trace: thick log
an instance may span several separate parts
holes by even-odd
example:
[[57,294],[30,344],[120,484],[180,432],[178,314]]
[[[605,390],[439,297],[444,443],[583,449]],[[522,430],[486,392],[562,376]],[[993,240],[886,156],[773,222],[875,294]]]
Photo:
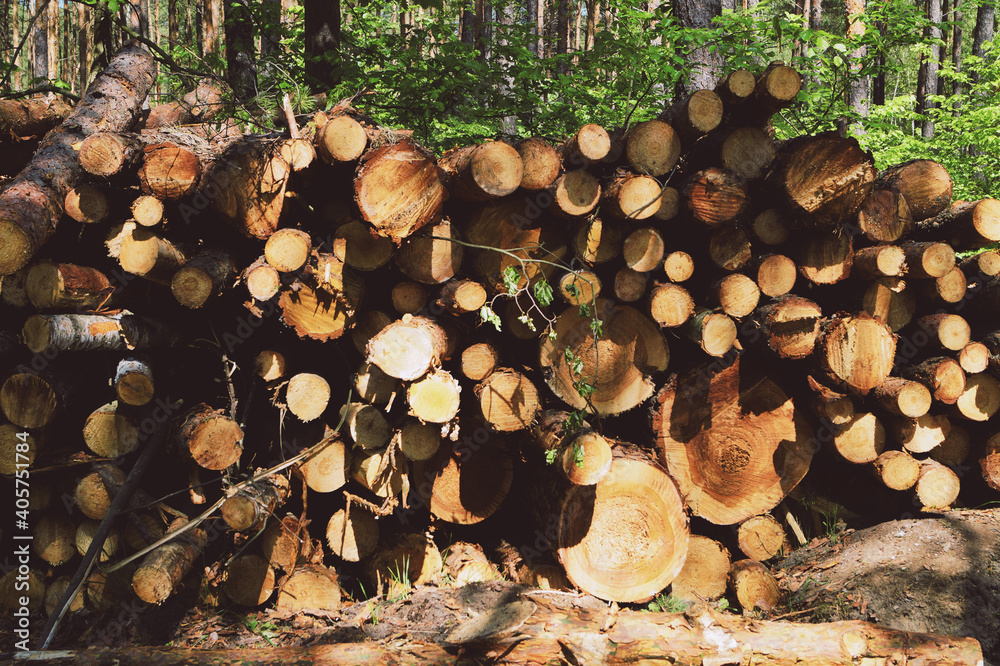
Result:
[[631,303],[637,301],[642,298],[645,293],[647,285],[646,274],[635,271],[630,268],[626,267],[617,272],[615,276],[614,290],[615,296],[621,303]]
[[974,421],[988,421],[1000,408],[1000,381],[990,374],[986,373],[980,373],[967,377],[964,391],[952,407],[954,415]]
[[367,403],[388,409],[397,395],[401,393],[403,386],[401,381],[384,373],[377,365],[369,362],[364,362],[355,373],[353,384],[360,398]]
[[103,518],[107,512],[115,495],[125,480],[125,475],[115,465],[101,464],[92,472],[83,477],[76,486],[73,498],[80,511],[88,518],[99,520]]
[[748,559],[734,562],[730,570],[729,585],[739,604],[745,612],[752,611],[758,608],[767,613],[776,609],[782,601],[782,593],[774,576],[766,566],[757,561]]
[[[528,666],[538,666],[567,660],[567,653],[577,663],[597,664],[636,661],[668,653],[678,666],[736,663],[743,659],[783,666],[806,663],[836,666],[903,660],[914,666],[946,663],[955,666],[976,666],[984,659],[978,640],[894,630],[858,620],[815,624],[757,620],[750,623],[738,615],[714,612],[699,604],[683,614],[650,612],[627,609],[609,612],[606,604],[588,596],[523,591],[521,587],[504,581],[456,589],[426,587],[400,603],[382,610],[380,622],[405,628],[406,636],[416,634],[402,617],[416,605],[445,609],[441,622],[422,630],[453,639],[442,644],[392,635],[392,640],[246,650],[225,650],[141,647],[31,652],[18,660],[28,664],[108,666],[124,663],[151,663],[160,666],[242,664],[249,666],[278,666],[295,662],[381,665],[414,661],[424,663],[453,663],[455,648],[460,646],[466,658],[485,660],[492,653],[511,649],[510,660]],[[472,607],[493,606],[488,620],[470,620]],[[511,600],[500,605],[487,599]],[[516,646],[509,636],[517,632]]]
[[65,263],[54,263],[45,261],[35,265],[28,271],[25,288],[32,305],[39,309],[52,309],[59,308],[93,310],[106,303],[112,295],[113,289],[108,278],[101,272],[94,268]]
[[316,445],[316,451],[301,464],[299,468],[308,487],[316,492],[325,493],[333,492],[346,484],[349,472],[351,467],[349,449],[336,433],[328,430],[321,441]]
[[264,252],[265,260],[279,272],[292,272],[301,269],[306,263],[312,250],[312,240],[308,233],[300,229],[288,228],[274,230],[265,243]]
[[608,155],[612,146],[611,138],[605,128],[596,124],[585,124],[572,136],[568,138],[561,148],[563,161],[575,168],[586,166],[591,163],[604,160]]
[[483,417],[496,429],[503,432],[525,429],[533,422],[537,413],[540,409],[540,402],[537,390],[532,382],[522,374],[512,369],[504,368],[496,370],[482,381],[476,388],[476,392]]
[[89,135],[79,146],[78,157],[80,164],[87,173],[96,176],[106,178],[130,171],[137,163],[143,151],[143,144],[137,135],[114,132],[102,131]]
[[962,349],[970,342],[971,334],[971,327],[966,319],[958,315],[946,313],[930,314],[916,320],[915,325],[929,337],[931,343],[947,350],[958,351]]
[[556,214],[562,217],[577,218],[588,214],[595,208],[600,200],[602,189],[596,177],[584,169],[575,169],[560,176],[548,187],[548,192],[552,197],[553,202],[550,209]]
[[958,352],[957,359],[963,371],[968,374],[974,374],[985,371],[989,367],[990,361],[990,352],[988,347],[981,342],[970,342]]
[[795,213],[802,216],[813,226],[825,228],[836,228],[856,213],[872,189],[875,176],[872,154],[863,152],[855,139],[844,139],[834,134],[822,134],[815,136],[805,136],[793,139],[781,147],[772,176],[774,186]]
[[713,264],[724,271],[738,271],[744,268],[752,258],[751,238],[740,226],[731,226],[727,225],[714,230],[709,240],[709,245],[708,249],[709,257]]
[[[132,577],[132,586],[139,598],[148,603],[160,604],[167,600],[175,590],[184,576],[189,572],[195,561],[201,554],[207,543],[207,535],[204,530],[196,527],[177,537],[171,542],[161,546],[147,555]],[[170,532],[178,528],[181,524],[176,523],[171,525]]]
[[868,239],[877,242],[895,242],[910,233],[914,225],[913,218],[905,197],[896,189],[876,186],[863,201],[857,215],[858,226]]
[[948,305],[960,303],[965,298],[969,283],[963,270],[956,265],[950,272],[943,276],[921,282],[922,294],[932,303],[943,305]]
[[33,550],[48,563],[54,566],[58,566],[66,563],[77,553],[74,544],[76,527],[69,517],[56,512],[46,512],[34,521],[32,544]]
[[774,298],[788,294],[794,287],[798,272],[797,266],[791,258],[781,254],[768,254],[757,257],[753,263],[756,269],[751,273],[763,295]]
[[281,277],[277,270],[268,264],[262,255],[242,272],[242,279],[251,297],[261,302],[268,301],[279,293],[281,286]]
[[[522,171],[521,188],[534,191],[546,189],[553,183],[558,176],[562,165],[562,160],[558,151],[545,138],[533,137],[519,142],[515,147],[522,159]],[[610,138],[607,143],[610,149]]]
[[900,418],[886,423],[892,437],[901,444],[906,451],[919,454],[927,453],[945,440],[950,432],[951,426],[950,419],[945,415],[926,414],[914,419]]
[[675,328],[685,323],[694,314],[695,304],[689,290],[680,285],[669,283],[664,284],[656,283],[651,290],[650,299],[650,313],[654,321],[661,326],[667,328]]
[[904,241],[900,246],[905,254],[906,276],[912,278],[937,278],[945,276],[955,267],[956,261],[955,253],[952,247],[946,243],[933,242]]
[[110,458],[115,458],[128,454],[137,447],[139,440],[139,430],[134,418],[120,409],[117,401],[113,401],[100,407],[94,411],[86,418],[83,428],[83,439],[87,448],[99,456]]
[[425,228],[422,232],[406,239],[394,254],[395,261],[404,275],[415,281],[426,284],[440,284],[452,278],[459,271],[464,254],[463,246],[458,242],[451,242],[460,239],[458,228],[447,219]]
[[158,105],[152,108],[145,122],[145,129],[155,129],[178,125],[186,125],[202,121],[210,120],[220,114],[226,107],[223,100],[224,92],[216,79],[207,78],[200,81],[196,88],[184,95],[183,100]]
[[0,141],[6,141],[12,138],[25,138],[33,136],[42,136],[60,124],[73,109],[58,95],[46,95],[17,100],[13,99],[0,100]]
[[680,138],[669,124],[658,120],[651,120],[639,123],[630,129],[625,136],[625,153],[627,161],[637,173],[657,177],[667,174],[676,166],[681,150]]
[[392,445],[397,447],[408,460],[415,461],[420,461],[432,459],[440,448],[442,441],[442,433],[443,427],[434,423],[425,423],[417,419],[409,419],[392,435]]
[[499,360],[499,355],[495,348],[488,343],[473,343],[461,353],[461,371],[465,377],[474,381],[481,381],[491,374],[496,367]]
[[411,586],[420,586],[439,583],[443,567],[443,559],[430,534],[405,533],[384,544],[366,568],[369,577],[377,593],[383,593],[392,599],[409,595]]
[[727,367],[714,373],[710,365],[673,378],[658,394],[653,409],[653,427],[661,457],[693,514],[717,524],[732,524],[774,508],[805,475],[815,449],[805,416],[781,387],[763,374],[763,370],[740,358]]
[[321,416],[326,409],[331,395],[330,384],[321,376],[314,373],[298,373],[290,378],[284,392],[284,403],[288,410],[300,420],[304,422],[309,422]]
[[1000,201],[991,197],[982,200],[957,202],[934,217],[918,224],[916,230],[929,237],[945,239],[956,247],[967,248],[977,248],[1000,240]]
[[570,306],[591,305],[600,294],[602,286],[601,280],[597,274],[588,270],[578,270],[564,273],[558,282],[558,295]]
[[194,194],[202,175],[203,165],[197,154],[185,147],[169,141],[158,143],[148,144],[143,147],[142,164],[139,169],[140,184],[144,193],[166,201],[173,201]]
[[882,482],[889,488],[895,490],[906,490],[912,487],[917,481],[920,471],[920,462],[913,458],[908,452],[899,450],[888,450],[880,454],[875,462],[875,470]]
[[172,293],[177,302],[186,307],[194,309],[202,307],[212,298],[219,295],[223,290],[231,285],[235,272],[232,259],[229,254],[221,251],[207,251],[190,259],[172,276],[170,284]]
[[363,295],[363,284],[354,274],[344,270],[340,260],[333,259],[325,262],[324,266],[336,266],[337,270],[318,270],[316,274],[318,278],[327,278],[331,281],[314,288],[304,283],[298,282],[281,289],[278,302],[284,323],[294,329],[299,337],[322,341],[338,339],[352,325]]
[[[344,239],[343,256],[341,256],[340,247],[335,245],[335,253],[348,266],[355,269],[365,271],[373,270],[383,266],[393,257],[393,244],[390,239],[372,234],[371,226],[357,220],[352,220],[338,227],[333,234],[336,239]],[[433,234],[437,226],[427,230]]]
[[250,238],[266,239],[278,229],[291,167],[281,154],[279,140],[242,140],[229,146],[206,173],[201,188],[201,193],[210,199],[215,210],[221,213],[244,235]]
[[663,268],[668,280],[675,283],[679,282],[683,282],[691,278],[694,272],[694,261],[690,254],[686,252],[678,250],[670,253],[664,259],[663,264]]
[[504,448],[492,436],[480,445],[475,439],[475,450],[465,444],[442,447],[434,458],[425,463],[415,462],[414,478],[418,479],[417,490],[433,515],[444,521],[461,525],[469,525],[481,522],[495,512],[506,497],[513,479],[513,462]]
[[361,157],[368,145],[369,138],[368,133],[360,123],[349,115],[343,114],[329,119],[319,130],[316,135],[316,142],[319,155],[327,164],[335,164],[355,161]]
[[352,457],[351,478],[377,496],[386,500],[396,501],[401,497],[405,498],[409,491],[409,465],[406,458],[393,449],[388,448],[380,450],[358,452]]
[[133,202],[130,207],[133,218],[138,225],[148,227],[155,226],[163,221],[165,211],[163,201],[151,195],[140,195]]
[[797,263],[799,271],[804,277],[814,284],[819,285],[835,284],[849,277],[852,271],[854,255],[853,241],[850,235],[827,230],[816,230],[807,235],[799,248],[800,254]]
[[255,554],[244,554],[236,557],[227,565],[223,574],[222,588],[231,600],[244,607],[255,607],[265,602],[273,593],[275,586],[275,573],[269,562],[259,555]]
[[913,220],[919,221],[931,218],[947,210],[951,203],[953,186],[951,177],[947,171],[940,163],[926,159],[917,159],[889,167],[878,174],[876,186],[897,189],[905,198]]
[[326,541],[332,553],[343,560],[350,562],[358,562],[366,558],[375,551],[379,538],[379,524],[374,514],[362,507],[349,503],[347,507],[339,509],[331,515],[326,528]]
[[384,413],[381,409],[369,404],[357,402],[345,405],[341,410],[341,416],[344,420],[344,428],[356,445],[366,450],[372,450],[384,448],[389,442],[393,432]]
[[735,221],[749,202],[746,180],[741,176],[723,169],[713,167],[693,174],[681,191],[687,206],[694,218],[712,229]]
[[479,282],[469,279],[453,279],[443,284],[436,300],[435,304],[454,314],[464,314],[478,311],[486,303],[488,295],[484,286]]
[[862,300],[862,309],[878,320],[887,324],[893,332],[898,331],[910,323],[916,311],[916,299],[912,289],[907,288],[907,282],[903,279],[892,277],[875,279],[865,291]]
[[123,270],[157,283],[169,286],[175,273],[186,263],[186,258],[182,250],[152,229],[144,227],[137,227],[134,222],[127,222],[123,227],[117,257]]
[[610,224],[606,226],[599,217],[594,217],[581,224],[575,237],[573,245],[578,258],[585,263],[593,265],[607,262],[618,256],[622,246],[622,231],[618,225]]
[[627,174],[616,177],[603,191],[601,199],[602,211],[615,218],[622,219],[640,220],[650,218],[659,210],[661,203],[660,196],[661,186],[653,177],[643,175]]
[[731,557],[727,548],[717,541],[697,534],[691,534],[688,546],[688,551],[684,566],[671,585],[671,595],[686,601],[712,601],[726,593],[728,576],[731,566]]
[[520,185],[523,173],[523,163],[519,153],[510,145],[501,141],[490,141],[481,144],[460,148],[445,154],[438,163],[446,175],[449,194],[456,199],[467,201],[485,201],[505,196],[514,192]]
[[203,403],[192,408],[185,417],[178,430],[177,439],[179,449],[184,452],[200,466],[209,470],[223,470],[238,461],[243,451],[243,432],[238,423],[226,416],[219,410],[215,410]]
[[765,513],[748,519],[742,522],[737,531],[737,539],[740,549],[749,559],[757,561],[765,561],[778,556],[782,553],[791,551],[791,544],[781,524],[770,514]]
[[721,357],[727,354],[735,344],[738,332],[735,322],[727,314],[721,313],[705,308],[696,308],[691,317],[685,322],[683,331],[685,335],[699,346],[704,353],[716,357]]
[[[74,541],[77,552],[82,556],[86,554],[92,544],[101,521],[95,520],[85,520],[78,525],[75,534]],[[96,560],[101,563],[107,562],[117,555],[120,549],[121,539],[118,532],[111,532],[103,542]]]
[[886,436],[884,427],[881,422],[873,413],[856,413],[846,424],[834,426],[833,431],[835,448],[844,459],[852,463],[858,464],[873,463],[884,450]]
[[662,263],[664,251],[664,241],[660,233],[652,227],[642,227],[630,233],[623,243],[622,254],[627,268],[640,273],[647,273],[658,267]]
[[98,224],[104,221],[109,214],[111,207],[106,193],[99,187],[86,183],[80,183],[68,190],[64,199],[64,207],[66,215],[78,222],[85,224]]
[[849,424],[855,416],[855,408],[852,398],[848,395],[833,390],[817,380],[811,375],[806,375],[807,383],[814,396],[812,402],[813,410],[820,419],[830,422],[833,426],[843,426]]
[[276,609],[288,612],[300,612],[307,609],[329,612],[339,610],[342,594],[336,573],[333,569],[317,564],[306,564],[298,567],[282,581],[275,605]]
[[947,404],[954,404],[964,392],[966,383],[966,374],[958,360],[950,357],[942,356],[928,359],[915,366],[909,366],[901,369],[901,376],[919,382],[929,389],[934,399]]
[[384,372],[390,376],[407,381],[418,379],[424,375],[433,367],[438,367],[448,354],[448,337],[444,329],[434,321],[425,317],[405,315],[380,331],[369,340],[367,347],[368,360],[376,365]]
[[855,315],[838,314],[826,319],[821,326],[821,338],[816,342],[821,366],[832,380],[852,391],[865,394],[879,385],[887,379],[893,366],[896,347],[896,340],[889,327],[866,313]]
[[719,150],[720,165],[725,169],[738,175],[748,180],[756,180],[764,177],[770,168],[776,157],[776,149],[773,139],[764,131],[756,127],[743,127],[735,129],[726,135],[722,141]]
[[611,443],[598,433],[588,428],[584,428],[570,435],[561,442],[562,449],[559,458],[563,474],[570,483],[576,485],[593,485],[597,483],[607,475],[611,468],[613,460],[613,453]]
[[[401,314],[415,314],[423,310],[427,303],[429,296],[425,287],[419,283],[407,281],[397,283],[393,287],[391,293],[391,299],[395,310]],[[483,302],[485,302],[485,290],[483,290]]]
[[409,406],[409,413],[427,423],[448,423],[457,416],[460,404],[461,387],[456,379],[446,370],[438,368],[429,372],[424,376],[410,385],[407,390],[407,402]]
[[760,299],[761,291],[757,283],[749,277],[741,273],[733,273],[713,283],[710,287],[711,300],[726,314],[733,318],[740,319],[752,313],[757,306]]
[[920,471],[915,486],[915,492],[918,500],[925,509],[936,510],[942,510],[951,507],[958,497],[960,489],[960,480],[956,473],[946,466],[933,460],[928,460],[921,463]]
[[11,423],[24,428],[34,429],[41,428],[49,424],[65,406],[68,397],[65,385],[55,377],[34,371],[15,372],[7,377],[0,388],[0,409]]
[[[665,369],[669,360],[669,351],[665,340],[654,323],[647,316],[628,306],[616,304],[607,299],[598,299],[592,315],[601,320],[602,332],[600,339],[596,337],[590,324],[591,316],[581,317],[578,308],[572,308],[558,316],[554,328],[555,336],[542,340],[539,354],[541,367],[552,369],[546,381],[554,393],[573,408],[599,414],[617,414],[630,409],[652,395],[654,387],[648,375]],[[585,399],[578,389],[578,381],[593,386],[593,390]],[[583,362],[578,369],[566,359],[571,356]]]
[[29,165],[0,192],[0,275],[9,275],[24,266],[54,231],[63,211],[66,194],[81,179],[82,169],[73,146],[97,130],[126,130],[136,121],[143,102],[153,82],[153,60],[149,53],[140,47],[129,45],[115,55],[107,69],[96,78],[83,99],[60,127],[46,136]]
[[355,200],[364,220],[370,224],[378,235],[390,238],[398,245],[400,241],[426,225],[435,223],[439,220],[446,195],[442,174],[431,154],[408,139],[404,138],[395,143],[387,144],[370,151],[363,156],[356,172],[354,184]]
[[901,247],[893,245],[878,245],[859,249],[854,254],[852,274],[856,277],[866,280],[871,280],[883,277],[893,277],[904,274],[906,255]]
[[264,523],[287,498],[290,491],[288,479],[279,475],[273,475],[262,479],[259,483],[243,488],[225,499],[221,507],[220,512],[227,525],[235,531],[254,532],[263,527]]
[[670,124],[680,135],[684,141],[691,142],[717,128],[723,120],[723,102],[719,95],[710,90],[702,89],[675,101],[659,118]]
[[917,418],[927,413],[932,405],[932,396],[930,390],[923,383],[899,377],[889,377],[872,391],[872,396],[880,407],[893,414],[910,418]]
[[756,83],[756,78],[753,73],[745,69],[737,69],[726,75],[718,84],[714,90],[727,107],[727,113],[733,107],[738,105],[747,100],[752,96]]
[[819,336],[822,319],[822,311],[815,302],[798,296],[787,295],[757,309],[752,320],[768,348],[780,357],[793,359],[806,357],[813,353]]
[[18,470],[31,469],[43,440],[40,433],[33,434],[24,430],[24,428],[11,423],[0,424],[0,469],[0,475],[9,476],[15,476]]

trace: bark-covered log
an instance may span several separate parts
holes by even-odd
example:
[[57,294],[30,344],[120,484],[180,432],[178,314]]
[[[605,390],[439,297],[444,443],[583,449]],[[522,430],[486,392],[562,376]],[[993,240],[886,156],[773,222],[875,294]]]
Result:
[[59,95],[47,95],[18,100],[12,99],[0,100],[0,141],[6,141],[12,138],[24,138],[43,135],[61,123],[72,109]]
[[946,210],[951,205],[952,191],[952,180],[948,172],[940,163],[926,159],[917,159],[889,167],[878,174],[877,186],[898,190],[905,199],[913,220],[919,221],[931,218]]
[[510,145],[500,141],[494,141],[466,147],[445,154],[439,162],[439,166],[446,173],[449,194],[456,199],[471,201],[482,201],[498,198],[513,193],[520,185],[523,172],[523,164],[519,153]]
[[59,128],[46,136],[28,167],[0,192],[0,275],[9,275],[24,266],[53,232],[64,209],[64,200],[67,193],[81,179],[82,169],[73,146],[97,130],[127,130],[133,125],[153,81],[153,60],[150,54],[140,47],[130,45],[122,49],[89,88],[87,94]]
[[[533,137],[520,142],[515,146],[522,159],[522,172],[521,187],[527,190],[543,190],[550,186],[558,176],[562,164],[562,160],[556,148],[543,138]],[[608,146],[610,149],[610,139],[608,139]]]

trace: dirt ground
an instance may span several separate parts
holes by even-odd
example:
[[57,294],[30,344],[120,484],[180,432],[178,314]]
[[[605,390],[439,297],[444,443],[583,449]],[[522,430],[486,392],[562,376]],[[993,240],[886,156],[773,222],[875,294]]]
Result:
[[1000,666],[1000,508],[928,514],[921,518],[887,522],[863,530],[842,532],[835,537],[819,539],[784,559],[777,567],[781,585],[788,592],[789,620],[821,622],[845,619],[867,620],[889,628],[976,638],[981,642],[987,663]]

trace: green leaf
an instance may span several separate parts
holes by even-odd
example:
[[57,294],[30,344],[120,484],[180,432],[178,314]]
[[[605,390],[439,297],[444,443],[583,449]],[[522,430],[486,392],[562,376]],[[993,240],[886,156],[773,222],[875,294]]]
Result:
[[556,461],[558,454],[558,450],[554,448],[546,450],[545,454],[545,458],[546,464],[552,464]]
[[478,312],[482,323],[489,323],[493,325],[499,333],[501,330],[502,322],[497,314],[492,309],[489,305],[483,305]]
[[553,300],[553,291],[551,285],[546,280],[542,279],[534,283],[533,290],[534,295],[540,306],[545,307],[551,304]]
[[509,266],[502,272],[502,278],[508,295],[513,296],[518,292],[519,287],[518,287],[521,276],[517,268]]
[[523,314],[518,317],[518,321],[528,327],[532,332],[536,332],[536,326],[534,322],[528,314]]

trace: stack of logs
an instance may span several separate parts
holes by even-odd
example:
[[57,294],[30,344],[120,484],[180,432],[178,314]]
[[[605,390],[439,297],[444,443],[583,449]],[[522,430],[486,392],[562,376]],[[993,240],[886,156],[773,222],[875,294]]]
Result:
[[[213,549],[209,588],[246,607],[332,608],[340,602],[337,570],[362,571],[380,593],[419,583],[469,582],[503,574],[534,585],[574,587],[619,603],[647,601],[669,586],[681,598],[717,599],[731,583],[743,608],[775,608],[781,599],[762,562],[806,539],[783,500],[798,497],[814,456],[850,461],[918,508],[937,509],[969,503],[1000,486],[1000,437],[989,421],[1000,406],[1000,323],[991,321],[1000,299],[1000,254],[974,251],[1000,240],[1000,201],[952,201],[952,179],[938,163],[921,159],[879,171],[855,140],[827,134],[776,142],[768,120],[799,93],[800,75],[779,63],[757,74],[736,70],[717,86],[679,100],[660,116],[611,131],[590,123],[561,143],[539,138],[463,146],[436,157],[405,131],[381,128],[345,103],[274,136],[243,136],[231,121],[141,128],[138,110],[150,83],[148,56],[136,48],[120,54],[68,119],[44,138],[31,164],[0,193],[0,267],[3,303],[0,458],[8,475],[16,456],[33,465],[34,594],[47,583],[50,610],[65,590],[76,553],[83,553],[137,455],[158,436],[168,440],[161,468],[113,531],[86,586],[88,604],[107,609],[133,591],[146,603],[163,603],[206,548]],[[469,543],[453,544],[446,557],[417,524],[472,526],[503,508],[528,540],[512,532],[500,564]],[[738,544],[747,559],[732,564],[725,543],[689,531],[696,526],[739,525]],[[206,523],[192,520],[198,504],[222,509]],[[262,473],[303,452],[294,467]]]

